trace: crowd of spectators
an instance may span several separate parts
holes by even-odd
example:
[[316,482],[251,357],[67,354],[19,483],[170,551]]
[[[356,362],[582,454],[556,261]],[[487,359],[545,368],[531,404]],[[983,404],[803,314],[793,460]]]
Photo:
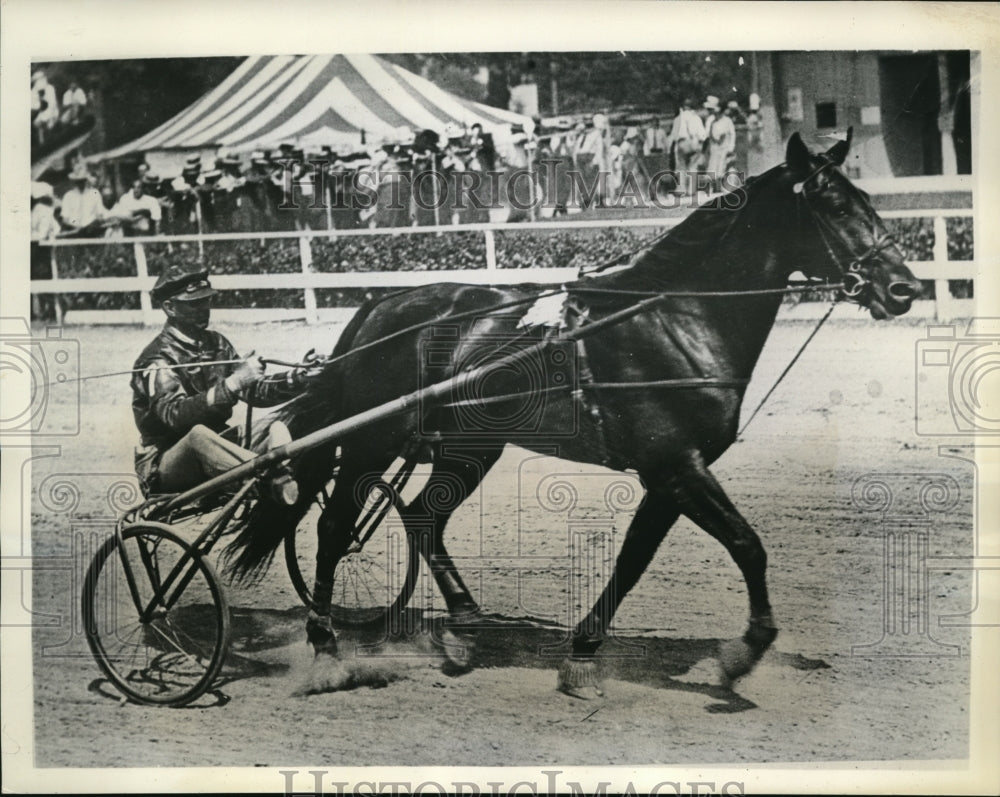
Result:
[[[735,137],[733,118],[740,113],[734,102],[722,110],[717,98],[709,96],[696,114],[689,100],[673,122],[651,117],[646,125],[630,124],[613,127],[604,113],[577,119],[567,117],[512,126],[501,151],[480,124],[464,130],[451,125],[440,134],[428,129],[415,135],[405,127],[378,148],[342,154],[328,147],[308,152],[290,141],[271,152],[257,151],[245,157],[222,151],[208,164],[198,154],[187,158],[178,176],[158,175],[145,162],[137,165],[130,185],[116,197],[81,160],[67,177],[72,186],[57,202],[51,192],[39,188],[34,200],[52,204],[55,223],[37,229],[38,237],[142,236],[421,226],[538,219],[550,213],[557,216],[590,207],[628,206],[650,199],[652,174],[673,169],[716,170],[715,189],[724,170],[731,168]],[[65,118],[85,107],[86,94],[72,83],[63,102]],[[39,72],[40,105],[56,91]],[[694,190],[667,179],[658,182],[658,190]]]

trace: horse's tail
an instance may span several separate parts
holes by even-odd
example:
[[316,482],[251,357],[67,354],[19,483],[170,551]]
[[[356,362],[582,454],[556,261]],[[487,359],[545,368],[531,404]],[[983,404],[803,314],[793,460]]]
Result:
[[260,581],[268,569],[278,548],[289,534],[293,533],[312,502],[313,495],[302,495],[299,503],[291,507],[277,504],[269,500],[258,500],[250,511],[247,524],[226,547],[221,558],[223,575],[233,583],[252,585]]
[[[266,499],[257,501],[250,513],[247,524],[226,547],[222,555],[223,573],[235,583],[255,583],[263,577],[286,536],[293,533],[319,492],[332,475],[335,464],[336,443],[330,443],[303,454],[294,467],[300,490],[300,501],[293,506],[280,505]],[[330,363],[311,384],[307,392],[289,402],[255,424],[253,438],[258,441],[266,437],[267,425],[276,420],[284,421],[295,439],[339,420],[343,366],[347,360]],[[334,358],[349,351],[355,338],[372,311],[382,301],[378,299],[364,302],[344,329],[333,350]]]

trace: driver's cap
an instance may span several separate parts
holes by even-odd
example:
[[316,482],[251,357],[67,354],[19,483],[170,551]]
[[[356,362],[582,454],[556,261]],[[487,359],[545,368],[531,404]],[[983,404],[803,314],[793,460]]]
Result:
[[208,278],[208,273],[207,269],[174,264],[167,267],[157,280],[151,292],[151,298],[156,302],[161,303],[167,299],[173,299],[177,301],[191,301],[209,297],[214,295],[218,292],[212,288]]

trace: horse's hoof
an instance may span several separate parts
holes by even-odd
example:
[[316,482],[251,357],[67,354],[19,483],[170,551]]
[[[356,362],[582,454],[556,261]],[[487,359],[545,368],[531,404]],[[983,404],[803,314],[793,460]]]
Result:
[[444,626],[441,632],[440,641],[449,665],[461,671],[470,670],[476,641],[474,633],[460,632],[455,632]]
[[337,636],[329,617],[310,611],[306,623],[307,640],[313,649],[315,656],[325,655],[336,658],[338,654]]
[[721,644],[719,650],[720,676],[721,685],[727,688],[731,687],[736,680],[752,671],[758,662],[777,636],[778,630],[772,626],[756,622],[752,622],[742,638],[726,641]]
[[558,671],[557,690],[577,699],[588,700],[602,698],[604,694],[599,678],[597,664],[594,659],[577,659],[568,656],[562,662]]
[[752,649],[742,638],[724,641],[719,647],[720,683],[724,687],[729,688],[741,677],[753,670],[757,660]]

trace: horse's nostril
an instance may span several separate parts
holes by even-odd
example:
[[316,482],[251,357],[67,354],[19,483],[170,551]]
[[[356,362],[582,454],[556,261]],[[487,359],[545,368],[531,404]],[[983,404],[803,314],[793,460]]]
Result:
[[918,283],[912,283],[908,281],[896,281],[891,283],[888,287],[889,296],[893,299],[900,302],[912,300],[918,296],[920,292],[920,288]]

